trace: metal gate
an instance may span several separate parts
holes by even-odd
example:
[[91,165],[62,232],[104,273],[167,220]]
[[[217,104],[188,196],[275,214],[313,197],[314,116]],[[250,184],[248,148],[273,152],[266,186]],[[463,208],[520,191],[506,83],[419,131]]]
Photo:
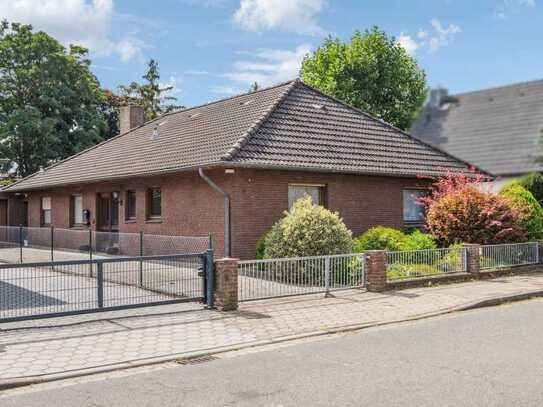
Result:
[[108,258],[85,260],[13,264],[0,264],[0,322],[78,314],[193,301],[199,301],[213,308],[213,251],[209,250],[203,253],[173,255]]

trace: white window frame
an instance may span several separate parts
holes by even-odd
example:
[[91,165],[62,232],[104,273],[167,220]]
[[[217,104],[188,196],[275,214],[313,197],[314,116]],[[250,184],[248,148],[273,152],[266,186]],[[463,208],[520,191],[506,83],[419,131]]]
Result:
[[[319,193],[318,202],[312,202],[317,205],[325,206],[326,184],[301,183],[288,183],[288,209],[291,210],[292,206],[300,197],[294,200],[291,199],[291,188],[317,188]],[[313,198],[310,194],[305,194],[307,195]]]
[[[403,212],[402,214],[404,223],[419,224],[424,223],[426,216],[425,211],[423,206],[417,204],[413,196],[420,197],[428,194],[428,190],[423,188],[408,188],[403,190],[402,199],[402,204]],[[410,209],[405,205],[413,204],[415,206]],[[415,216],[411,216],[411,213],[415,213]],[[407,199],[409,196],[410,200]]]
[[[80,226],[84,224],[83,207],[83,195],[81,194],[75,194],[71,196],[70,208],[71,212],[70,216],[71,218],[72,226]],[[79,200],[80,202],[81,207],[79,211],[77,210],[76,205],[76,201]],[[80,219],[78,219],[78,214],[79,216]]]
[[40,214],[41,226],[50,226],[52,222],[52,200],[50,196],[42,196],[40,199]]

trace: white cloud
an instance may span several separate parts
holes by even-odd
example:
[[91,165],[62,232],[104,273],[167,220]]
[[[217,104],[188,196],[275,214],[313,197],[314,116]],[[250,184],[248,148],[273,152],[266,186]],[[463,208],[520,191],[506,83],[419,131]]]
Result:
[[233,81],[247,85],[257,82],[263,87],[293,79],[298,77],[302,61],[305,55],[311,51],[311,47],[307,44],[303,44],[292,50],[262,49],[252,53],[243,52],[243,55],[251,56],[252,60],[246,60],[238,61],[233,64],[233,70],[223,76]]
[[495,17],[502,20],[507,19],[510,14],[518,14],[523,10],[527,8],[532,8],[537,7],[536,0],[501,0],[497,6],[494,13]]
[[430,37],[429,42],[429,47],[431,52],[436,51],[441,48],[448,45],[453,39],[454,35],[461,32],[461,28],[457,25],[451,24],[447,27],[444,27],[441,22],[437,19],[432,19],[431,24],[435,31],[437,35]]
[[325,33],[316,20],[318,14],[322,11],[326,4],[326,0],[241,0],[239,8],[233,15],[233,21],[243,29],[255,32],[259,32],[274,29],[281,29],[285,31],[301,34],[316,35],[321,35]]
[[31,24],[38,30],[43,30],[66,45],[73,44],[85,46],[93,53],[100,55],[118,54],[122,61],[127,61],[140,55],[142,49],[145,45],[142,41],[131,37],[126,37],[116,41],[112,39],[110,35],[111,21],[114,14],[114,7],[113,0],[11,0],[0,2],[0,16],[10,21]]
[[429,52],[434,52],[450,44],[454,40],[454,36],[462,31],[460,27],[454,24],[450,24],[446,27],[437,19],[432,19],[430,22],[432,29],[431,31],[424,30],[420,30],[415,38],[403,32],[398,36],[397,41],[409,54],[414,55],[417,50],[421,49],[425,49]]
[[420,44],[410,36],[405,34],[402,32],[397,39],[397,41],[410,55],[414,55],[415,51],[420,48]]

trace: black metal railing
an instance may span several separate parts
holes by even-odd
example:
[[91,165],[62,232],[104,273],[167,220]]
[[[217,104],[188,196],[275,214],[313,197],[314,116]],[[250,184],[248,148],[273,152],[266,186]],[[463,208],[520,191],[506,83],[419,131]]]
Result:
[[172,255],[188,253],[201,253],[208,249],[210,244],[209,237],[174,236],[145,234],[143,232],[135,233],[104,232],[80,229],[65,229],[46,227],[0,226],[0,262],[17,263],[42,262],[46,261],[85,260],[116,256],[135,256]]
[[158,256],[123,257],[87,260],[53,261],[0,265],[0,321],[4,322],[8,321],[64,315],[193,301],[201,301],[212,307],[212,296],[209,295],[212,289],[213,255],[212,250],[201,253]]

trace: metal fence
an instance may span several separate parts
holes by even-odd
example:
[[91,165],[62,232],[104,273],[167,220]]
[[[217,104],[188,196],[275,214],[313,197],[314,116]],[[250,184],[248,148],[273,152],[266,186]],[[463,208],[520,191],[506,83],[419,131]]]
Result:
[[464,272],[467,272],[467,253],[465,248],[453,248],[434,249],[424,250],[387,252],[387,260],[386,271],[388,280],[399,280],[423,277],[434,275]]
[[238,267],[238,297],[240,301],[252,300],[306,294],[325,293],[336,290],[365,287],[364,254],[338,255],[260,260],[240,261]]
[[537,242],[532,242],[528,243],[512,244],[490,245],[481,246],[480,261],[480,269],[490,269],[508,267],[527,265],[535,264],[539,263],[539,250]]
[[102,232],[98,231],[54,228],[0,226],[0,262],[15,263],[79,260],[88,260],[118,256],[141,256],[168,255],[205,252],[209,245],[209,239],[205,237],[197,237],[154,235],[139,233]]
[[0,321],[6,321],[83,313],[200,300],[204,300],[209,297],[209,288],[205,282],[204,273],[212,274],[212,251],[200,254],[192,254],[101,259],[72,261],[41,262],[20,264],[0,264]]

